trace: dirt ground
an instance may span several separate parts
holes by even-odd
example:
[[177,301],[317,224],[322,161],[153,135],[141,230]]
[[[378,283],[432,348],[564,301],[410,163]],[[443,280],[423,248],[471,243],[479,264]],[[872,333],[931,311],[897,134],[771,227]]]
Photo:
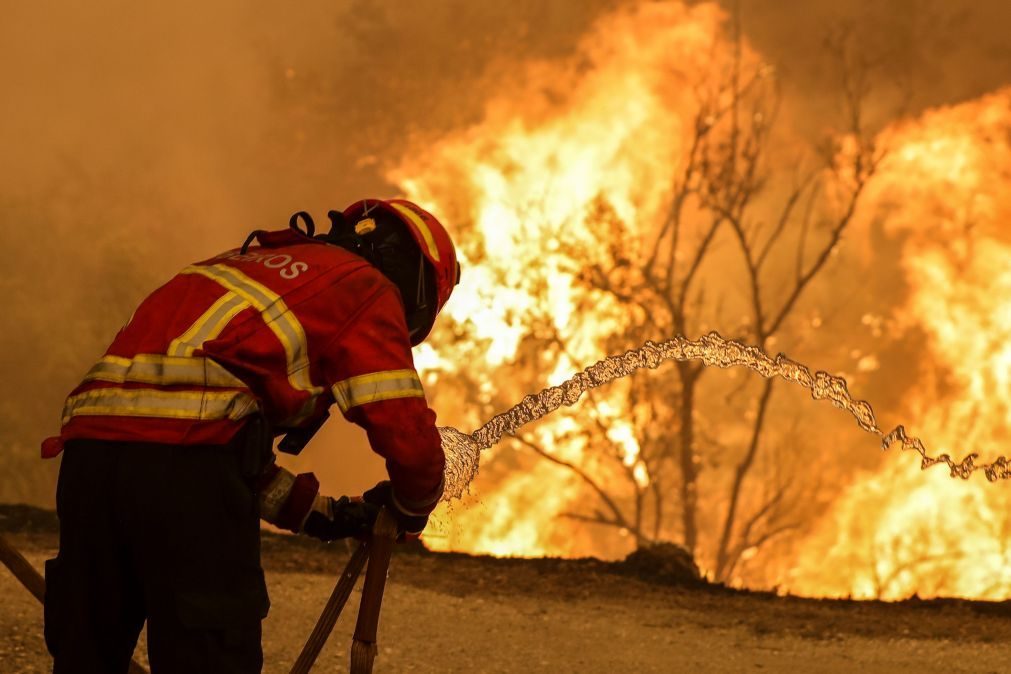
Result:
[[[672,585],[630,575],[628,567],[591,560],[506,560],[430,553],[401,547],[394,556],[380,627],[377,672],[798,672],[810,673],[961,672],[1009,672],[1007,643],[1011,637],[1011,602],[911,601],[892,603],[810,600],[732,591],[720,587]],[[273,606],[264,626],[265,672],[287,672],[307,637],[348,555],[346,547],[271,535],[264,539],[264,560]],[[42,608],[4,569],[0,569],[0,672],[44,672],[51,666],[42,640]],[[359,586],[314,671],[346,671]],[[55,552],[56,540],[52,530],[4,534],[38,567]],[[146,663],[142,642],[137,657]]]

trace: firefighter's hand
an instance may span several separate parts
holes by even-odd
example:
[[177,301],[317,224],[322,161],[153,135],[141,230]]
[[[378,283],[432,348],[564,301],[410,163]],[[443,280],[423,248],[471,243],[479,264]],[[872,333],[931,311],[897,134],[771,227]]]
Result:
[[398,542],[403,542],[410,538],[417,538],[428,524],[428,515],[419,515],[403,512],[398,506],[393,496],[392,484],[388,481],[383,481],[363,494],[363,499],[366,503],[381,507],[385,506],[393,514],[398,526]]
[[370,533],[380,510],[380,506],[344,496],[337,499],[329,498],[329,513],[313,509],[309,514],[302,529],[305,534],[327,542],[342,538],[352,537],[364,540]]

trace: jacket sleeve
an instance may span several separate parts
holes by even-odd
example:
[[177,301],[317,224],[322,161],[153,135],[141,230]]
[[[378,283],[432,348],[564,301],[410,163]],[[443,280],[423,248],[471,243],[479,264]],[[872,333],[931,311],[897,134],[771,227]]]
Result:
[[407,514],[424,515],[433,510],[442,495],[445,460],[438,431],[435,424],[436,416],[427,404],[420,379],[414,367],[407,327],[399,296],[392,286],[380,290],[329,344],[323,357],[323,371],[338,406],[345,417],[366,430],[372,449],[385,459],[397,506]]

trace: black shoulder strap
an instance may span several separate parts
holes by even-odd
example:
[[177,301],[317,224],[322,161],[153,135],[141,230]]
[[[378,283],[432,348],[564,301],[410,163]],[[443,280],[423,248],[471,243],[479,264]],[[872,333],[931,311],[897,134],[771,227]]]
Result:
[[[305,211],[297,211],[289,218],[289,227],[299,233],[311,238],[315,236],[315,225],[313,219],[309,213]],[[304,230],[298,226],[298,222],[301,218],[305,226]]]
[[314,420],[311,425],[301,428],[293,429],[287,432],[278,445],[278,450],[287,454],[298,455],[311,440],[329,417],[329,413],[325,412],[318,420]]

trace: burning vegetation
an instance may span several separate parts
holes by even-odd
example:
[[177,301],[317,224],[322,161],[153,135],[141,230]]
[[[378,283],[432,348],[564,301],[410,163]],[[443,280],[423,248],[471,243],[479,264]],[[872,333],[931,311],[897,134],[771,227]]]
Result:
[[[1004,92],[877,129],[865,123],[871,69],[843,36],[827,44],[836,59],[841,114],[817,146],[791,132],[791,107],[780,94],[777,75],[715,6],[668,3],[638,6],[599,20],[572,63],[530,65],[526,95],[490,101],[485,120],[402,163],[391,175],[409,197],[430,205],[459,229],[468,279],[448,308],[454,320],[420,356],[436,406],[453,425],[473,429],[483,417],[608,355],[676,334],[696,335],[712,330],[846,376],[860,397],[876,399],[938,451],[995,458],[1007,440],[1011,369],[1007,210],[1011,94]],[[880,455],[845,419],[811,407],[773,381],[680,363],[596,390],[581,402],[522,432],[486,457],[472,496],[445,512],[442,528],[426,538],[431,547],[506,555],[621,556],[637,546],[671,539],[685,545],[711,579],[811,595],[895,598],[920,596],[1008,597],[1005,488],[981,478],[955,482],[940,469],[921,474],[909,454]]]
[[[1011,419],[1011,230],[1008,224],[1011,206],[1011,90],[1003,90],[976,101],[929,112],[917,120],[899,124],[881,134],[893,149],[868,196],[867,226],[901,242],[896,259],[878,261],[909,286],[909,292],[884,321],[868,315],[866,323],[879,326],[884,340],[917,330],[926,342],[926,351],[899,410],[936,449],[958,455],[976,451],[986,460],[1007,449]],[[1005,600],[1010,593],[1008,536],[1011,532],[1008,493],[1004,484],[989,484],[979,476],[969,481],[950,480],[943,472],[918,473],[901,457],[892,456],[876,470],[854,475],[845,493],[833,505],[830,513],[800,545],[798,561],[785,584],[801,593],[892,598],[947,595]]]

